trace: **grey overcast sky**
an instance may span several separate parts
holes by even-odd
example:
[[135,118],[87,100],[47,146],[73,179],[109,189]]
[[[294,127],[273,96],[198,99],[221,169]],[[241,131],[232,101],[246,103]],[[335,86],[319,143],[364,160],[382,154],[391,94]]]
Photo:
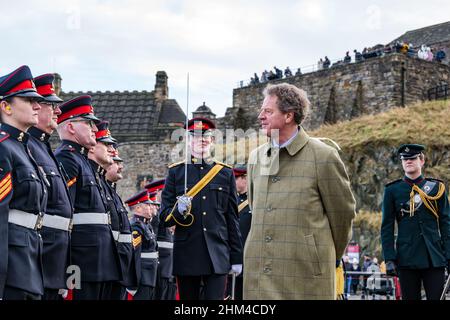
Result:
[[64,91],[153,90],[157,70],[165,70],[169,78],[169,96],[176,99],[184,110],[186,103],[186,74],[190,74],[190,112],[204,102],[219,116],[223,116],[227,107],[232,107],[232,91],[240,80],[248,80],[256,71],[259,76],[264,69],[291,67],[291,70],[316,64],[318,59],[327,55],[332,61],[342,58],[346,51],[389,42],[407,31],[450,20],[450,1],[436,0],[420,1],[414,0],[386,1],[288,0],[284,1],[228,0],[71,0],[65,1],[49,0],[21,1],[1,0],[0,27],[3,31],[0,53],[0,75],[4,75],[23,64],[29,65],[34,76],[49,72],[59,72],[63,79],[62,86]]

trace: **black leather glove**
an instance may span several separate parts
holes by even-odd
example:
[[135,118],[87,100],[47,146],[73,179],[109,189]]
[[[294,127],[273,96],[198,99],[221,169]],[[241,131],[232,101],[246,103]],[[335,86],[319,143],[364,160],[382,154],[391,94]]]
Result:
[[448,260],[447,263],[447,272],[450,276],[450,260]]
[[397,276],[397,267],[394,261],[387,261],[386,264],[386,274],[389,276]]

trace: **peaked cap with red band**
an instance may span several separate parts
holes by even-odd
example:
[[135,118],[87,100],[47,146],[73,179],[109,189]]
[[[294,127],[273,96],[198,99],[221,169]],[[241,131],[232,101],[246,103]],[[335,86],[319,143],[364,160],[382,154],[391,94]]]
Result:
[[200,117],[195,117],[188,121],[188,131],[192,132],[196,132],[199,131],[204,132],[208,130],[212,130],[216,128],[214,122],[209,119],[204,118]]
[[42,100],[43,98],[37,91],[35,85],[33,81],[33,77],[30,68],[25,65],[20,67],[14,71],[0,78],[0,100],[7,98],[16,96],[19,97],[26,97],[33,98],[38,100]]
[[61,113],[58,117],[57,123],[59,124],[67,120],[80,117],[85,119],[94,121],[97,125],[100,121],[94,114],[94,111],[92,105],[92,100],[91,96],[87,95],[82,95],[84,96],[79,96],[67,101],[60,106]]
[[131,207],[140,203],[151,204],[153,204],[152,203],[149,198],[149,194],[148,194],[147,190],[143,190],[141,191],[124,202],[130,207]]
[[235,177],[238,177],[247,175],[247,169],[243,167],[235,167],[237,168],[233,168],[233,172]]
[[54,77],[55,79],[54,74],[45,74],[34,78],[34,82],[38,93],[42,96],[43,96],[46,102],[57,103],[63,102],[63,100],[56,95],[54,89],[53,85]]
[[107,144],[114,144],[118,141],[117,140],[111,137],[111,134],[108,128],[110,122],[106,121],[101,121],[100,123],[96,124],[98,130],[96,133],[96,141],[101,142]]
[[165,179],[159,179],[161,180],[154,181],[146,185],[145,187],[149,193],[157,192],[158,191],[164,189],[165,183]]

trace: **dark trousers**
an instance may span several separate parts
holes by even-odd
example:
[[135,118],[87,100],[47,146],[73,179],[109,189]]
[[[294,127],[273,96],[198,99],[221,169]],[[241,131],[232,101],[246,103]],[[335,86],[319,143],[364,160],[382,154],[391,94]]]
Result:
[[176,285],[174,282],[175,280],[173,279],[158,277],[155,289],[154,296],[154,300],[175,300],[176,296]]
[[201,298],[205,300],[223,300],[225,296],[226,292],[226,283],[227,275],[211,274],[213,275],[193,276],[177,276],[177,283],[180,300],[200,300],[200,289],[201,285],[203,286]]
[[42,296],[27,292],[27,291],[20,289],[8,286],[5,286],[3,296],[3,300],[41,300]]
[[427,300],[439,300],[444,288],[445,276],[445,268],[412,269],[399,268],[399,276],[401,291],[403,300],[421,300],[421,287],[422,281],[425,291]]
[[117,298],[113,294],[115,291],[115,287],[117,284],[117,282],[85,282],[81,281],[81,289],[73,289],[73,300],[114,300]]
[[[243,300],[243,277],[241,276],[235,278],[235,285],[234,296],[235,300]],[[228,296],[230,300],[232,296],[232,275],[228,275],[227,280],[227,296]]]
[[58,300],[62,301],[63,299],[61,295],[59,294],[59,290],[57,289],[52,289],[46,288],[44,289],[44,293],[43,300],[59,301]]
[[154,287],[149,286],[139,285],[139,287],[133,298],[133,300],[154,300]]

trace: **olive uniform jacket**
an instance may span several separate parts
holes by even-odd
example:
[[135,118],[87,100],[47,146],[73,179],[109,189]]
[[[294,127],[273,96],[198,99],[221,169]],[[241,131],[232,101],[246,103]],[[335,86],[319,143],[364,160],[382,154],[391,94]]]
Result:
[[248,164],[248,187],[249,201],[252,212],[252,223],[244,251],[244,299],[303,299],[334,300],[336,295],[335,270],[336,259],[341,258],[350,239],[352,222],[355,216],[355,202],[345,167],[336,150],[317,139],[309,137],[301,126],[299,132],[292,142],[285,148],[273,148],[268,142],[252,152]]

